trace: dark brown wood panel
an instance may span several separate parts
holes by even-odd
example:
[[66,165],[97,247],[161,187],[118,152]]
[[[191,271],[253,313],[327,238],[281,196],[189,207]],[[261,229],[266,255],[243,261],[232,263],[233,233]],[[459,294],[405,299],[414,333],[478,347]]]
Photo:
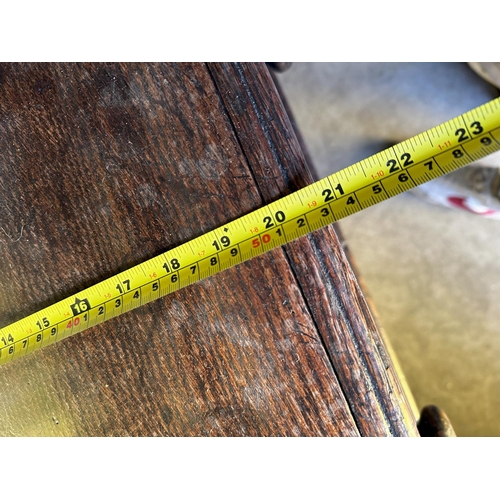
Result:
[[[355,277],[332,227],[327,227],[285,246],[287,256],[315,323],[320,333],[360,431],[364,435],[418,435],[415,420],[392,363]],[[211,64],[210,68],[230,115],[261,194],[266,204],[313,182],[298,140],[294,134],[292,125],[278,94],[271,76],[263,64]]]
[[[262,141],[239,134],[214,83],[218,70],[201,64],[3,64],[0,68],[0,327],[263,205],[261,189],[248,165],[248,142],[260,152]],[[353,416],[321,338],[314,319],[283,249],[279,249],[27,356],[0,367],[0,435],[331,435],[358,435],[359,415]],[[289,184],[290,174],[300,180],[300,172],[289,174],[284,170],[278,173]],[[247,66],[258,77],[266,68]],[[301,254],[315,260],[315,254]]]

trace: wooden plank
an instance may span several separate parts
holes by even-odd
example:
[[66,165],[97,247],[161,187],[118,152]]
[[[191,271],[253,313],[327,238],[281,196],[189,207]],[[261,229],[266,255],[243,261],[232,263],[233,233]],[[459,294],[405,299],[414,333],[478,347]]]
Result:
[[[333,223],[332,227],[338,239],[345,256],[355,276],[360,289],[375,323],[378,333],[382,340],[383,346],[383,350],[387,351],[388,356],[384,355],[390,359],[389,364],[393,364],[393,369],[387,372],[387,376],[391,378],[391,385],[397,387],[397,393],[404,393],[399,402],[402,408],[403,413],[408,413],[411,415],[405,419],[408,419],[412,435],[415,435],[415,424],[419,418],[419,411],[410,388],[408,384],[404,373],[401,368],[400,363],[380,320],[374,304],[371,298],[370,293],[356,265],[355,260],[343,235],[339,223]],[[293,114],[285,96],[274,73],[270,72],[278,94],[279,95],[291,126],[294,132],[301,151],[308,166],[313,180],[318,180],[315,168]]]
[[[418,435],[415,419],[388,353],[350,266],[332,227],[328,227],[286,245],[286,253],[317,328],[323,341],[357,424],[362,434],[367,436],[390,435],[399,436]],[[264,201],[271,202],[312,182],[312,178],[290,121],[276,90],[271,76],[263,64],[228,64],[210,64],[211,72],[223,98]]]
[[[262,200],[241,146],[248,139],[238,136],[213,81],[214,71],[201,64],[4,64],[0,66],[0,315],[0,327],[261,206]],[[213,435],[353,436],[359,433],[289,261],[281,248],[190,287],[0,367],[0,435],[178,436]]]

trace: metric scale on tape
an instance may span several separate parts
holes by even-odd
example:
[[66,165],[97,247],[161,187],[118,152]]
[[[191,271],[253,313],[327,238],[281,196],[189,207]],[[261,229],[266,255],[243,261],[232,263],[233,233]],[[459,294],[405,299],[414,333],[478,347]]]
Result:
[[116,275],[5,327],[0,330],[0,365],[103,322],[254,257],[384,200],[471,163],[500,149],[500,97],[455,118],[344,169],[227,224]]

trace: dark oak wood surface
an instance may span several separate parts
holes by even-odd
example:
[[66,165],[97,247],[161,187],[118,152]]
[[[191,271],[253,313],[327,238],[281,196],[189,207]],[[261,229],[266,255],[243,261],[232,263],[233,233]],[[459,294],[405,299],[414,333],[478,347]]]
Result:
[[[4,64],[0,66],[0,327],[229,221],[311,182],[298,141],[265,64]],[[330,227],[29,355],[0,367],[0,435],[155,436],[312,436],[417,435],[416,425],[359,287],[334,232]]]

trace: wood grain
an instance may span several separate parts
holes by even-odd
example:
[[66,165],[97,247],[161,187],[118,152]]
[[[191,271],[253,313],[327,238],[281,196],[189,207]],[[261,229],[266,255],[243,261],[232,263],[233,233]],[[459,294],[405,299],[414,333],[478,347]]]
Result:
[[[265,64],[37,64],[1,64],[0,72],[0,327],[5,325],[99,281],[251,211],[310,182],[307,167]],[[404,418],[404,396],[399,392],[367,307],[331,228],[257,258],[27,356],[0,367],[0,435],[127,436],[338,436],[414,434],[414,423]]]
[[[320,333],[358,426],[363,435],[418,435],[415,420],[392,363],[352,270],[332,227],[328,227],[286,245],[286,253],[315,323]],[[294,135],[293,127],[282,103],[269,97],[278,95],[273,79],[264,68],[255,69],[252,65],[220,64],[210,66],[239,136],[243,138],[242,145],[263,199],[267,203],[305,186],[313,181],[298,140]]]
[[[2,256],[0,267],[0,322],[3,326],[102,279],[259,207],[262,202],[232,125],[205,65],[201,64],[2,64],[0,115],[0,216]],[[1,435],[181,436],[200,435],[358,435],[359,433],[282,248],[1,367],[0,372],[0,406],[3,416],[0,425]]]

